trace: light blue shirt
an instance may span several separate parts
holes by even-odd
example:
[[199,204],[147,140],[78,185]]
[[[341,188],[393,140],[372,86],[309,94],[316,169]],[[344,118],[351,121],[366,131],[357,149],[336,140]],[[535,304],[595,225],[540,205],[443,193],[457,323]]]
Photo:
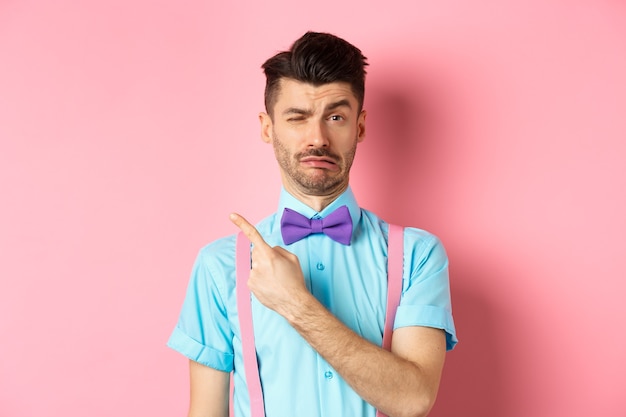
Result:
[[[387,293],[387,224],[369,211],[359,208],[350,187],[319,214],[282,189],[278,212],[258,223],[257,228],[270,246],[282,246],[298,256],[307,286],[311,293],[341,321],[364,338],[378,345],[382,345]],[[359,397],[334,369],[279,315],[263,306],[253,296],[252,307],[255,339],[267,417],[375,416],[375,409]],[[169,340],[168,345],[194,361],[225,372],[234,371],[235,395],[235,417],[249,417],[249,398],[246,385],[236,304],[235,235],[214,241],[201,250],[195,263],[178,323]],[[433,234],[414,228],[405,228],[403,292],[393,328],[409,326],[426,326],[445,330],[448,351],[457,343],[451,310],[447,256],[441,242]],[[350,246],[340,244],[322,234],[312,235],[288,246],[284,245],[280,230],[280,221],[283,210],[288,207],[310,218],[323,217],[342,205],[348,206],[353,222],[353,234]]]

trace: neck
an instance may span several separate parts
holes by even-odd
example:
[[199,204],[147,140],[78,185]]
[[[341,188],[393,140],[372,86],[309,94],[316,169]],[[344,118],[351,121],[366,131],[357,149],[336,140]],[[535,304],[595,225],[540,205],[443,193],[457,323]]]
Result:
[[320,212],[329,205],[348,188],[348,183],[342,184],[335,189],[321,195],[312,194],[308,191],[300,190],[298,187],[290,186],[284,181],[284,186],[287,191],[300,201],[313,209],[317,212]]

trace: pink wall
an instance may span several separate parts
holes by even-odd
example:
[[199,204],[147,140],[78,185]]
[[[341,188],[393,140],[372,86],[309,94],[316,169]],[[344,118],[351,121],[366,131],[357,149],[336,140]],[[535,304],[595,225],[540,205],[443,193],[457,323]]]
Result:
[[168,416],[185,414],[188,387],[186,360],[164,346],[179,311],[192,261],[201,244],[234,230],[226,215],[235,209],[257,221],[275,208],[279,184],[270,149],[259,140],[257,114],[262,108],[262,61],[309,29],[334,32],[358,44],[371,60],[367,101],[369,130],[354,169],[353,186],[363,204],[392,221],[428,228],[444,240],[450,255],[455,313],[461,344],[449,355],[435,416],[465,415],[483,417],[626,416],[625,318],[626,152],[626,9],[621,1],[431,1],[321,2],[303,12],[291,2],[271,0],[244,7],[236,2],[85,2],[69,0],[56,2],[0,1],[0,416]]

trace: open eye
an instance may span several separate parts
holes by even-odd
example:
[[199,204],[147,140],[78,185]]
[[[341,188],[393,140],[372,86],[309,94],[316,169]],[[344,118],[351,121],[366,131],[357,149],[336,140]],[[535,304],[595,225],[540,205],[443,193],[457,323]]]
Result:
[[331,115],[329,118],[329,120],[334,121],[342,121],[344,120],[343,116],[335,114],[336,115]]

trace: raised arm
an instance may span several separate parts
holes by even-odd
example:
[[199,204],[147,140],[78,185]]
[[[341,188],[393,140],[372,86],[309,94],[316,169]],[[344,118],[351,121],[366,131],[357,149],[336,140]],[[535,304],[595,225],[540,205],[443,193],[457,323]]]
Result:
[[424,327],[409,327],[397,329],[393,335],[391,353],[369,342],[352,331],[327,310],[306,288],[297,256],[280,247],[269,247],[254,227],[239,215],[232,215],[231,219],[253,243],[252,266],[248,286],[262,304],[282,315],[302,336],[344,379],[366,401],[390,417],[422,417],[428,414],[436,398],[446,350],[445,334],[443,330]]

